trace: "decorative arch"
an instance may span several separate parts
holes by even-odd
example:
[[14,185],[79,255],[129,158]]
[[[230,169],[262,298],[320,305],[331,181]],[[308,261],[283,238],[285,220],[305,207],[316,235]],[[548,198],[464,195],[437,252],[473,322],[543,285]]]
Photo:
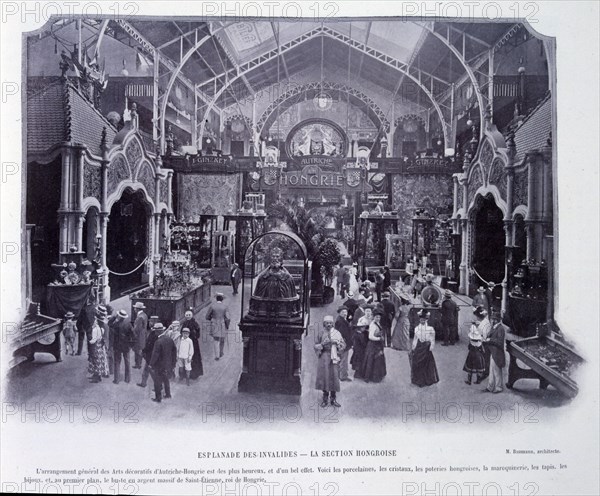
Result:
[[524,205],[519,205],[513,210],[512,215],[512,220],[515,221],[520,215],[523,219],[523,220],[527,218],[528,211],[528,207]]
[[87,197],[83,200],[82,207],[82,211],[84,215],[88,213],[86,212],[91,208],[96,208],[100,213],[101,209],[102,211],[100,203],[98,199],[94,197]]
[[497,187],[492,185],[488,185],[479,188],[475,193],[475,195],[473,199],[469,205],[467,212],[469,218],[471,218],[473,214],[477,209],[478,200],[479,198],[483,199],[491,196],[500,210],[502,211],[504,217],[506,218],[508,211],[508,207],[505,201],[503,200]]
[[299,101],[298,97],[301,96],[312,98],[324,90],[334,93],[345,94],[350,102],[359,103],[366,106],[367,110],[367,114],[378,129],[387,132],[389,131],[390,125],[383,110],[367,95],[361,91],[341,83],[323,82],[311,82],[299,86],[295,86],[284,93],[269,105],[263,113],[257,123],[256,131],[261,134],[264,129],[268,129],[275,120],[277,115],[277,110],[284,111],[291,107]]
[[141,191],[143,192],[143,197],[144,201],[147,205],[150,210],[150,214],[156,212],[154,202],[149,195],[145,187],[142,183],[130,181],[123,181],[119,183],[116,189],[107,199],[107,211],[111,212],[110,211],[112,207],[121,197],[123,193],[126,189],[130,189],[134,192]]

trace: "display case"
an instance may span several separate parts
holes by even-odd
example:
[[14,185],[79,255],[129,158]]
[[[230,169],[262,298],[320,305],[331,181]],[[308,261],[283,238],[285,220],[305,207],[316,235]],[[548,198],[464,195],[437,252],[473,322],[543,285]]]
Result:
[[[508,323],[515,334],[525,337],[533,336],[535,332],[535,326],[546,321],[547,314],[548,270],[545,261],[525,260],[515,270],[511,269],[512,275],[509,279],[510,288],[508,302]],[[512,265],[508,264],[510,270]]]
[[7,333],[7,344],[10,355],[9,363],[9,367],[15,366],[23,361],[33,361],[35,354],[40,352],[52,354],[55,358],[57,362],[61,362],[61,319],[53,318],[40,314],[39,303],[30,303],[27,315],[19,327],[14,333]]
[[362,277],[367,277],[367,267],[382,267],[385,263],[386,256],[385,252],[387,235],[398,235],[398,227],[397,212],[389,211],[383,211],[380,204],[372,209],[363,211],[359,219],[355,257],[359,262]]
[[236,262],[241,266],[243,262],[245,251],[253,240],[265,232],[265,224],[266,214],[262,211],[256,211],[253,207],[250,201],[244,201],[244,207],[235,214],[230,214],[224,215],[223,231],[233,231],[235,234],[235,249],[232,253],[233,258],[230,263]]
[[[238,386],[240,392],[264,392],[299,395],[301,390],[302,338],[309,326],[310,276],[310,264],[305,246],[294,233],[281,231],[272,231],[257,237],[249,246],[244,255],[240,329],[243,341],[243,364]],[[266,267],[256,274],[247,268],[256,267],[261,263]]]

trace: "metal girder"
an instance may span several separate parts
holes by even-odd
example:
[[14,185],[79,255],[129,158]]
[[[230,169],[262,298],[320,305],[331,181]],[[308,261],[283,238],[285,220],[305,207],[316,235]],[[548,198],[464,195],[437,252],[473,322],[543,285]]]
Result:
[[[322,29],[323,33],[346,44],[367,55],[391,67],[400,71],[407,72],[407,75],[412,76],[408,71],[409,65],[366,45],[360,41],[352,39],[346,35],[328,27],[323,27]],[[420,74],[439,82],[449,87],[451,83],[424,71],[418,70]]]
[[290,78],[286,62],[284,57],[281,53],[280,48],[280,42],[279,29],[275,30],[274,22],[270,22],[271,26],[277,45],[283,65],[285,74],[286,74],[286,80]]
[[342,83],[337,83],[314,81],[316,82],[307,83],[301,86],[294,86],[283,94],[266,108],[257,123],[257,127],[256,131],[260,134],[269,118],[283,102],[312,90],[318,91],[322,89],[333,91],[340,91],[345,93],[350,96],[353,96],[365,103],[379,119],[386,132],[389,127],[389,122],[384,112],[369,96],[358,90]]
[[[472,69],[465,59],[463,54],[450,42],[449,38],[446,38],[439,33],[435,31],[434,26],[430,26],[418,21],[410,21],[425,29],[426,29],[446,46],[455,56],[463,66],[471,82],[479,105],[480,123],[484,123],[485,104],[483,95]],[[484,130],[484,126],[480,124],[479,129],[480,137],[479,135],[480,142],[483,137]]]
[[[233,56],[226,47],[226,46],[222,41],[218,32],[215,37],[219,43],[219,45],[225,53],[228,59],[235,69],[239,69],[239,65],[235,61]],[[255,91],[248,80],[245,75],[241,79],[249,91],[251,95],[255,95]],[[223,70],[226,71],[224,64],[222,62]],[[216,72],[213,71],[216,78],[217,76]]]
[[344,42],[372,57],[403,73],[419,86],[420,89],[425,93],[432,103],[438,115],[444,133],[444,137],[447,147],[451,146],[449,142],[450,133],[449,132],[451,124],[446,121],[440,106],[432,92],[423,84],[422,79],[423,75],[430,78],[431,86],[433,86],[433,81],[436,80],[449,84],[444,81],[420,70],[416,70],[418,78],[412,74],[410,66],[369,47],[338,32],[330,28],[324,28],[324,33]]
[[278,56],[280,52],[284,53],[306,41],[312,39],[321,34],[321,28],[318,27],[279,47],[279,49],[273,49],[243,64],[241,64],[236,68],[225,71],[212,78],[200,83],[201,88],[215,82],[215,80],[219,80],[224,77],[228,79],[236,76],[240,74],[245,74],[249,72],[253,69]]
[[[182,58],[180,62],[174,70],[168,82],[163,101],[160,107],[160,124],[161,152],[164,153],[165,145],[165,117],[169,94],[172,89],[181,69],[193,54],[207,41],[213,37],[210,35],[206,35],[199,41],[195,43],[193,47],[188,50]],[[214,99],[208,104],[211,109],[214,105]],[[193,87],[194,91],[196,91],[195,85]]]
[[325,35],[343,42],[371,57],[403,73],[408,77],[415,82],[431,101],[437,113],[443,128],[446,144],[448,144],[449,134],[449,123],[447,123],[440,106],[431,91],[422,83],[421,79],[422,75],[429,76],[433,84],[434,79],[442,82],[448,85],[445,81],[439,79],[422,71],[417,71],[418,78],[414,75],[410,73],[408,65],[367,46],[362,43],[352,39],[345,35],[327,27],[323,26],[314,29],[287,43],[279,48],[268,52],[252,60],[240,67],[243,71],[227,81],[215,94],[211,103],[208,104],[201,122],[201,128],[199,136],[202,137],[204,132],[204,125],[208,114],[227,87],[244,74],[278,56],[280,51],[285,52],[307,41],[316,37]]
[[487,49],[492,48],[490,44],[472,35],[466,33],[448,24],[448,28],[453,31],[459,33],[465,37],[470,39],[475,42],[482,45]]
[[[372,27],[372,21],[369,21],[367,26],[364,44],[366,45],[368,44],[368,40],[370,36],[370,32]],[[357,76],[360,76],[364,59],[364,52],[361,56],[357,73]]]
[[195,32],[199,28],[196,28],[184,33],[181,29],[177,26],[181,34],[181,35],[157,47],[158,50],[161,50],[173,44],[174,43],[179,42],[181,38],[186,38]]

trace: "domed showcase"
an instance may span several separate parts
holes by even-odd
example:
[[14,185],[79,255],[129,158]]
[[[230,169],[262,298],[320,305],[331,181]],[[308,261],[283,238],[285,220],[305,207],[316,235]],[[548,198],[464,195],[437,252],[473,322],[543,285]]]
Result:
[[[242,332],[243,342],[243,364],[238,386],[239,392],[270,392],[284,394],[301,394],[302,337],[309,325],[309,299],[310,264],[305,246],[294,233],[282,231],[271,231],[256,238],[246,250],[244,260],[242,296],[242,319],[239,325]],[[264,267],[263,271],[258,272],[257,267]]]

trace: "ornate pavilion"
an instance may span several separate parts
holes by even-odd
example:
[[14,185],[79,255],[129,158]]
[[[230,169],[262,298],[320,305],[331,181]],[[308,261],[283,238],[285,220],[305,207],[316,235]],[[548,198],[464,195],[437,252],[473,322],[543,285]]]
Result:
[[520,22],[468,23],[387,18],[322,21],[246,20],[90,19],[55,19],[27,37],[26,112],[27,176],[26,220],[29,245],[27,296],[35,301],[46,302],[48,288],[70,262],[92,269],[98,298],[108,301],[152,284],[174,226],[195,226],[197,247],[192,249],[200,266],[214,270],[240,260],[252,239],[274,224],[267,214],[274,202],[289,202],[331,217],[328,232],[346,247],[348,259],[357,261],[365,276],[370,268],[389,265],[396,276],[410,259],[426,257],[434,273],[458,293],[472,296],[484,280],[496,283],[502,307],[538,321],[552,312],[555,245],[553,225],[556,206],[552,133],[555,123],[555,78],[554,43]]

